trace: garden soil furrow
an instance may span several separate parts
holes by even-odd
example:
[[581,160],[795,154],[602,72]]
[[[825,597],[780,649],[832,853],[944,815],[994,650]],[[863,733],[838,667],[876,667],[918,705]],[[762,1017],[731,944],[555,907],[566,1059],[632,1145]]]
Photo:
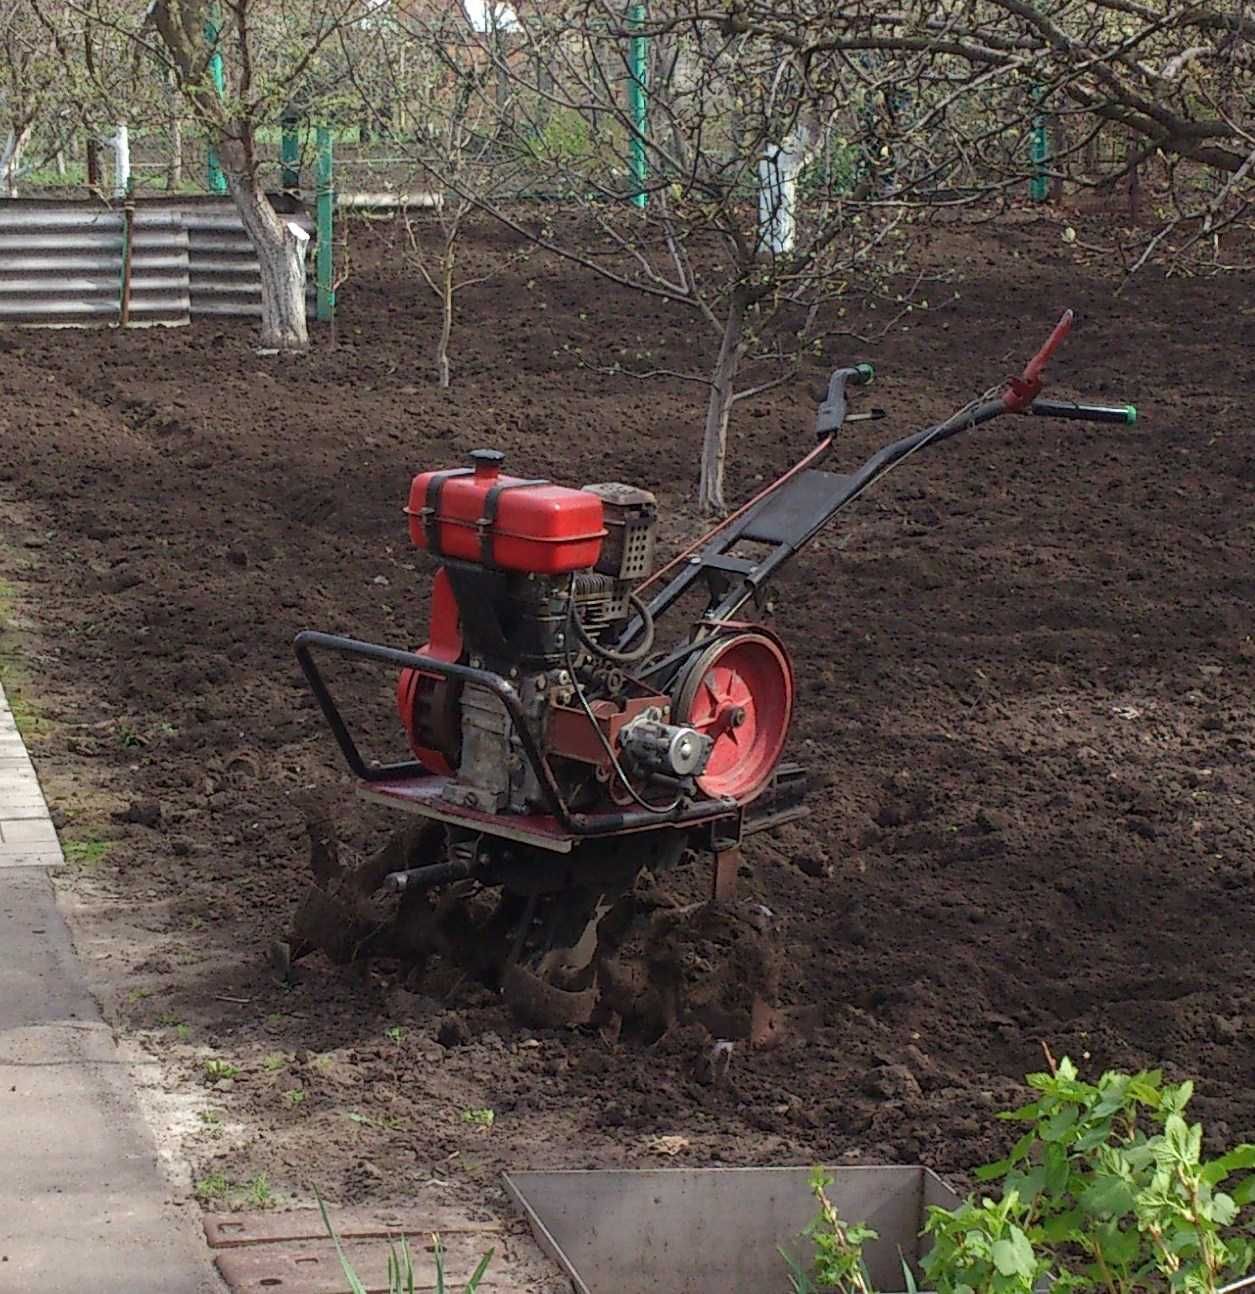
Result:
[[[448,395],[429,383],[433,306],[375,244],[363,245],[342,295],[341,344],[292,360],[256,357],[247,325],[133,332],[28,332],[0,335],[0,495],[7,524],[3,562],[21,623],[21,669],[41,714],[31,739],[73,861],[66,892],[81,952],[114,1020],[163,1061],[151,1104],[215,1208],[240,1200],[260,1174],[281,1197],[371,1204],[423,1196],[498,1210],[501,1168],[920,1161],[957,1180],[1002,1145],[992,1112],[1018,1100],[1017,1081],[1050,1050],[1092,1069],[1162,1065],[1198,1077],[1197,1108],[1220,1140],[1255,1139],[1255,827],[1254,452],[1248,411],[1255,337],[1249,277],[1136,280],[1122,297],[1046,224],[936,238],[931,305],[868,346],[849,341],[821,360],[874,359],[889,422],[854,424],[843,436],[843,461],[995,384],[1030,353],[1066,305],[1079,321],[1054,370],[1060,393],[1141,406],[1134,429],[1009,419],[916,458],[804,555],[780,584],[776,626],[796,657],[799,706],[790,753],[814,770],[813,817],[747,849],[744,889],[770,907],[789,955],[788,1000],[818,1006],[822,1023],[809,1043],[734,1057],[726,1087],[697,1084],[684,1037],[658,1049],[518,1028],[492,998],[442,972],[408,987],[386,967],[360,976],[312,959],[293,988],[274,983],[265,958],[306,884],[302,795],[346,780],[290,653],[292,635],[309,626],[406,646],[423,641],[428,568],[408,544],[401,510],[411,475],[492,444],[519,473],[568,481],[625,480],[658,492],[668,547],[692,532],[702,388],[673,380],[638,383],[591,365],[700,363],[695,321],[536,255],[466,295]],[[742,497],[809,447],[819,362],[802,382],[744,402],[733,421],[731,497]],[[373,712],[382,753],[398,751],[386,679],[360,679],[350,693]],[[349,843],[364,849],[389,820],[373,810],[346,821]],[[504,254],[498,234],[468,247],[468,266],[487,269]],[[210,1055],[240,1071],[209,1080]]]

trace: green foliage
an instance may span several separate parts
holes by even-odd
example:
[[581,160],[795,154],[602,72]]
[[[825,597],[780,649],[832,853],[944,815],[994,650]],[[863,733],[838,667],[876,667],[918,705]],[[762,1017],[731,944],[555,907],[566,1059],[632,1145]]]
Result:
[[542,128],[528,142],[528,149],[537,160],[551,163],[566,164],[590,158],[593,153],[588,122],[583,115],[573,109],[557,108],[550,113]]
[[827,1195],[832,1180],[817,1167],[812,1173],[810,1185],[820,1210],[804,1230],[802,1235],[815,1247],[812,1267],[808,1272],[787,1254],[783,1255],[789,1267],[789,1278],[793,1294],[814,1294],[820,1290],[834,1290],[844,1294],[871,1294],[871,1282],[861,1253],[865,1244],[878,1238],[877,1232],[861,1224],[850,1224],[841,1219]]
[[95,837],[74,840],[64,840],[62,846],[64,855],[69,862],[91,867],[102,861],[108,853],[112,843]]
[[194,1191],[198,1199],[205,1200],[226,1199],[230,1188],[227,1179],[221,1174],[211,1174],[196,1181]]
[[923,1261],[924,1271],[939,1294],[966,1294],[969,1290],[992,1294],[1031,1294],[1040,1278],[1049,1271],[1049,1262],[1037,1254],[1024,1228],[1025,1211],[1017,1193],[1012,1189],[998,1202],[983,1198],[978,1204],[970,1199],[953,1211],[931,1208],[925,1232],[933,1238],[933,1247]]
[[[1048,1072],[1028,1076],[1037,1099],[998,1117],[1028,1126],[1005,1158],[976,1172],[979,1181],[1000,1184],[999,1197],[971,1197],[955,1209],[929,1208],[925,1231],[932,1245],[922,1264],[929,1288],[940,1294],[1028,1294],[1048,1287],[1055,1294],[1214,1294],[1255,1268],[1255,1227],[1249,1209],[1255,1199],[1255,1145],[1242,1144],[1213,1159],[1202,1158],[1203,1127],[1185,1120],[1194,1085],[1164,1083],[1162,1072],[1104,1073],[1094,1085],[1083,1080],[1066,1057]],[[840,1221],[824,1193],[829,1181],[818,1174],[812,1181],[820,1211],[805,1232],[815,1250],[809,1271],[789,1261],[793,1294],[832,1289],[845,1294],[870,1294],[861,1248],[875,1233]]]
[[216,1058],[205,1059],[204,1068],[206,1078],[211,1081],[216,1081],[226,1079],[234,1079],[240,1072],[239,1067],[228,1061]]
[[[418,1288],[413,1258],[407,1240],[403,1237],[398,1244],[389,1243],[388,1276],[388,1294],[414,1294]],[[315,1193],[324,1224],[335,1246],[342,1270],[351,1294],[367,1294],[366,1288],[347,1258],[337,1234],[332,1225],[324,1202],[319,1194]],[[444,1266],[444,1248],[437,1234],[433,1238],[435,1274],[434,1288],[437,1294],[446,1294],[446,1274]],[[463,1288],[463,1294],[475,1294],[482,1282],[495,1251],[490,1248],[481,1258],[474,1271]]]
[[495,1124],[495,1111],[490,1108],[470,1108],[462,1111],[461,1116],[462,1122],[480,1127],[489,1128]]

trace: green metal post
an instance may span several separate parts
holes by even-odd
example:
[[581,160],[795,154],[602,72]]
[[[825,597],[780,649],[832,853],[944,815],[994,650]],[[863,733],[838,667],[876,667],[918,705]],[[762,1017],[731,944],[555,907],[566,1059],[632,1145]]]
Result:
[[[1030,156],[1033,169],[1033,173],[1030,183],[1030,196],[1033,201],[1040,202],[1047,200],[1049,186],[1046,171],[1046,164],[1049,159],[1049,140],[1045,115],[1039,112],[1034,118],[1030,142]],[[1041,87],[1034,87],[1032,92],[1034,100],[1039,104],[1042,97]]]
[[300,119],[299,114],[287,109],[281,119],[281,187],[286,192],[298,192],[300,187],[298,126]]
[[[225,78],[223,61],[219,46],[220,28],[216,8],[205,21],[204,35],[213,52],[209,61],[210,74],[217,94],[221,97],[225,92]],[[226,178],[216,149],[210,146],[207,153],[207,179],[209,191],[222,195],[227,192]]]
[[[648,200],[646,189],[647,170],[645,136],[647,120],[646,84],[647,72],[647,38],[643,35],[632,35],[629,46],[629,67],[630,77],[628,85],[629,111],[633,129],[629,142],[629,169],[635,188],[631,200],[636,207],[645,208]],[[634,28],[642,26],[645,19],[645,5],[636,2],[629,9],[629,25]]]
[[316,256],[317,291],[317,320],[328,323],[333,319],[335,307],[333,241],[334,201],[332,135],[329,127],[319,126],[316,132],[317,159],[316,172],[316,211],[317,233]]

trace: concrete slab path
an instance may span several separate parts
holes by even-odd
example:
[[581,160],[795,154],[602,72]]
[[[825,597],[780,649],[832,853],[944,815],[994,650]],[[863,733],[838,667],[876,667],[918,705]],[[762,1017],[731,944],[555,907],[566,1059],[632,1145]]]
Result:
[[173,1208],[150,1133],[142,1120],[126,1068],[78,968],[68,929],[58,908],[48,870],[64,861],[34,770],[0,688],[0,1294],[39,1294],[43,1291],[89,1290],[94,1294],[216,1294],[223,1289],[209,1263],[194,1211]]

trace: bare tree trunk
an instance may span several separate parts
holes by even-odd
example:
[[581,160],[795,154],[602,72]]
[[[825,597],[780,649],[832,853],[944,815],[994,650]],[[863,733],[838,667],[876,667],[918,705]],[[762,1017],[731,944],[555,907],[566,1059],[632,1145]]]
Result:
[[724,483],[727,433],[737,373],[743,352],[743,335],[747,304],[740,293],[733,294],[713,375],[705,422],[699,490],[699,509],[705,515],[725,513]]
[[10,126],[3,148],[0,148],[0,184],[6,197],[15,199],[18,195],[18,174],[23,153],[33,131],[33,124],[29,123],[16,128]]
[[88,127],[86,138],[86,160],[87,186],[92,193],[98,192],[100,187],[99,145],[91,127]]
[[170,74],[168,91],[170,108],[169,122],[170,138],[170,149],[167,167],[166,180],[167,191],[175,191],[182,182],[183,176],[183,143],[182,120],[180,113],[180,101],[173,73]]
[[453,284],[455,232],[447,236],[442,266],[441,295],[441,327],[436,349],[436,360],[437,380],[440,388],[447,389],[450,385],[450,369],[448,350],[453,320],[454,300]]
[[238,141],[222,140],[220,151],[231,195],[258,257],[262,299],[262,346],[287,351],[304,351],[309,347],[306,314],[306,271],[305,258],[308,236],[294,232],[293,226],[277,214],[252,171],[245,165],[243,151]]
[[170,119],[170,148],[166,176],[166,191],[175,191],[183,181],[183,141],[181,120],[176,112]]

